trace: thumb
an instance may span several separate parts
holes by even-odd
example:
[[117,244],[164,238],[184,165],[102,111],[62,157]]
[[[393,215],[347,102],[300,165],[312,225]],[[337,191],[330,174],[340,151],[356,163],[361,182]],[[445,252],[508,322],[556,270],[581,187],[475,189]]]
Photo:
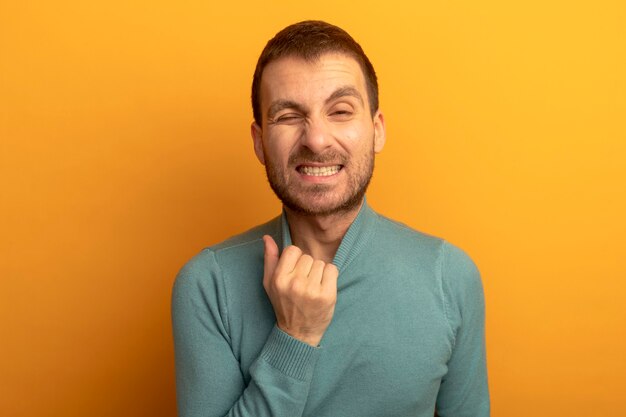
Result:
[[268,235],[263,235],[264,247],[264,283],[271,278],[275,270],[279,260],[279,252],[278,247],[273,238]]

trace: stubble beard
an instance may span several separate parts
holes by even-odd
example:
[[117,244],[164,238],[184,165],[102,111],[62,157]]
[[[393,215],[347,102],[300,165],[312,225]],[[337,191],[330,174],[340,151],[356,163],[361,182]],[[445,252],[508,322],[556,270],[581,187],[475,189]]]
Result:
[[[350,166],[352,173],[347,182],[347,188],[344,196],[333,196],[337,191],[327,184],[312,184],[305,189],[297,190],[288,184],[284,170],[280,167],[275,165],[266,157],[265,167],[268,181],[273,191],[285,207],[299,214],[307,216],[330,216],[350,212],[358,208],[363,200],[374,171],[374,152],[373,148],[363,161],[357,161],[356,165]],[[303,147],[299,152],[289,157],[287,169],[294,171],[296,166],[305,162],[328,163],[335,163],[339,161],[343,165],[342,169],[346,169],[347,164],[353,164],[346,157],[335,152],[331,152],[321,155],[315,154]]]

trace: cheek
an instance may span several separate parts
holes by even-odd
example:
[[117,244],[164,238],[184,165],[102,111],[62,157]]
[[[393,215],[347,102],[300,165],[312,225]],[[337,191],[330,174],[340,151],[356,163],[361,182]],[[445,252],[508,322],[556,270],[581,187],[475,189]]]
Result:
[[297,143],[297,133],[292,129],[282,129],[274,129],[270,131],[264,141],[265,145],[266,154],[271,155],[275,161],[283,160],[287,160],[294,147]]
[[361,130],[358,126],[351,124],[347,124],[343,125],[336,126],[334,130],[334,135],[337,139],[346,143],[346,144],[350,144],[354,143],[358,141],[361,134]]
[[336,137],[340,139],[343,145],[343,147],[350,151],[355,151],[364,147],[372,141],[373,135],[373,130],[367,128],[367,126],[353,124],[339,127],[336,132]]

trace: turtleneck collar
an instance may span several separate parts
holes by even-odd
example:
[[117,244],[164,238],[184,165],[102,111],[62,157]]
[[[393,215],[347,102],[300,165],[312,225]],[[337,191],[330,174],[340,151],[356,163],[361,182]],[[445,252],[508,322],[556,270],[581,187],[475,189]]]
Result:
[[[349,264],[358,254],[369,238],[373,230],[372,226],[377,216],[377,214],[370,208],[365,198],[357,216],[348,229],[341,242],[332,262],[338,268],[340,272],[346,268]],[[285,211],[283,210],[281,218],[282,249],[292,244],[289,226]]]

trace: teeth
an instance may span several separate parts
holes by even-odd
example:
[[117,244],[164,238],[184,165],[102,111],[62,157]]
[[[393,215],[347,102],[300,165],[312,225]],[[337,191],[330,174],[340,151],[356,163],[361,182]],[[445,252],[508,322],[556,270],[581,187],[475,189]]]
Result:
[[337,173],[340,169],[340,165],[334,165],[336,166],[318,167],[304,166],[300,168],[300,172],[304,173],[305,175],[316,176],[329,176]]

